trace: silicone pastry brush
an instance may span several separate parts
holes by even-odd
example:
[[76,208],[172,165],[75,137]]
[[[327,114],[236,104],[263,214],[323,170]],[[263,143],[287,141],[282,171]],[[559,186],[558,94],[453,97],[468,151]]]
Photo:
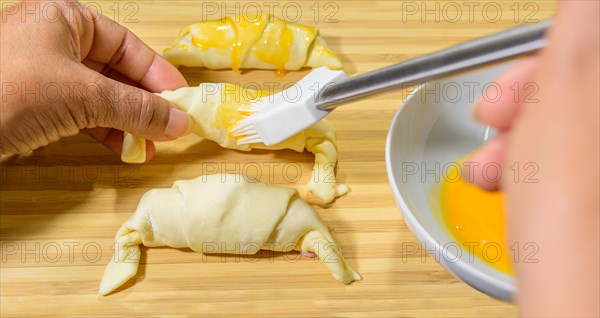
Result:
[[239,110],[252,114],[238,122],[231,132],[238,140],[238,144],[263,143],[268,146],[278,144],[322,119],[337,107],[347,102],[396,88],[402,88],[409,84],[415,85],[470,69],[504,60],[535,51],[545,46],[544,34],[553,21],[549,20],[538,24],[521,26],[480,38],[400,63],[350,78],[342,71],[336,71],[323,67],[315,69],[296,84],[284,91],[258,100]]

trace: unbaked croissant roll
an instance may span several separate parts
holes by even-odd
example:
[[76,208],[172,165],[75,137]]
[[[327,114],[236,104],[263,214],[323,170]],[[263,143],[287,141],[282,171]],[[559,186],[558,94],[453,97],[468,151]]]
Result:
[[189,25],[182,30],[171,46],[164,50],[163,56],[173,64],[194,67],[205,67],[209,69],[232,69],[236,71],[243,68],[272,69],[280,71],[291,70],[297,70],[303,67],[313,67],[327,66],[332,69],[340,69],[342,65],[340,60],[327,46],[323,38],[319,36],[318,28],[288,22],[269,15],[264,15],[253,17],[238,16],[196,23]]
[[[191,117],[192,132],[199,136],[216,142],[223,147],[237,150],[248,151],[252,149],[290,149],[301,152],[305,149],[315,154],[315,164],[307,189],[327,203],[332,202],[336,197],[346,194],[349,190],[346,185],[337,183],[335,175],[338,154],[336,144],[335,130],[329,121],[322,120],[278,145],[268,146],[261,143],[238,145],[237,140],[230,132],[237,122],[249,114],[239,110],[256,99],[267,96],[267,92],[248,89],[231,84],[219,83],[203,83],[196,87],[186,87],[171,91],[165,91],[158,95],[176,104],[178,108],[186,111]],[[140,163],[145,161],[145,140],[125,132],[121,158],[124,162],[133,163]]]
[[284,252],[295,250],[307,253],[316,253],[331,271],[336,279],[348,284],[362,278],[345,261],[339,248],[313,208],[299,198],[295,190],[288,188],[268,186],[255,180],[232,174],[204,175],[192,180],[176,181],[171,188],[155,189],[148,192],[142,197],[135,213],[121,226],[116,235],[115,254],[106,267],[100,286],[100,294],[105,295],[122,285],[136,274],[140,259],[139,244],[149,247],[166,246],[177,248],[190,248],[196,252],[213,253],[232,253],[252,255],[262,249]]

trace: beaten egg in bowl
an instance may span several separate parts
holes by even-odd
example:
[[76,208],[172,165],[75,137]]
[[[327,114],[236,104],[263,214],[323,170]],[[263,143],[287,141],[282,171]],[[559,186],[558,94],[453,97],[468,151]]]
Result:
[[478,148],[495,134],[493,130],[476,122],[471,115],[471,111],[478,98],[486,93],[496,77],[511,67],[510,62],[422,84],[409,95],[394,116],[386,140],[386,166],[391,187],[404,221],[415,236],[423,251],[429,254],[431,258],[469,285],[495,298],[510,301],[515,293],[516,285],[510,264],[517,254],[506,241],[502,194],[486,192],[457,178],[457,171],[451,167],[461,167],[457,161]]
[[443,177],[439,194],[439,204],[441,216],[446,229],[459,245],[476,257],[496,269],[507,274],[513,274],[510,259],[510,255],[505,235],[504,206],[502,193],[485,191],[463,179],[458,165],[454,165],[447,168],[447,173]]

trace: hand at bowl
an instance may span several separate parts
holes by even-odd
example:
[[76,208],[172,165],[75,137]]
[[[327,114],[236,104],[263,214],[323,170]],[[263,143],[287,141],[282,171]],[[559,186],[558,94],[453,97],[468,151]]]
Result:
[[[501,188],[506,193],[509,241],[521,243],[532,242],[539,250],[536,263],[515,262],[518,290],[517,300],[524,316],[599,316],[598,300],[600,296],[599,257],[599,150],[600,140],[599,107],[600,31],[599,20],[600,4],[596,1],[564,1],[559,4],[558,14],[548,36],[548,46],[537,56],[528,59],[497,80],[504,93],[520,88],[519,95],[506,94],[494,103],[482,101],[475,106],[474,115],[480,122],[496,127],[500,133],[466,161],[480,163],[472,172],[469,179],[483,188],[490,190]],[[482,168],[489,162],[498,163],[504,170],[500,183],[489,182],[494,178],[486,178]],[[528,85],[530,91],[523,91]]]

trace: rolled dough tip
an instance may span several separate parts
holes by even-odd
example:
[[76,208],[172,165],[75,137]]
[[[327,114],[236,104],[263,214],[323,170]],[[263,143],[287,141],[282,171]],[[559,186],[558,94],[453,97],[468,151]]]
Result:
[[101,283],[99,291],[99,293],[101,296],[105,296],[112,292],[115,289],[108,286],[105,284]]

